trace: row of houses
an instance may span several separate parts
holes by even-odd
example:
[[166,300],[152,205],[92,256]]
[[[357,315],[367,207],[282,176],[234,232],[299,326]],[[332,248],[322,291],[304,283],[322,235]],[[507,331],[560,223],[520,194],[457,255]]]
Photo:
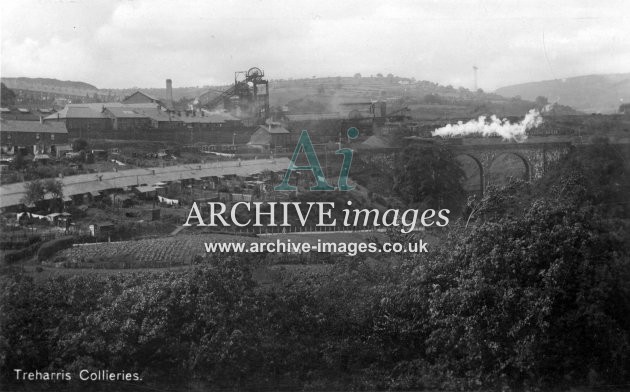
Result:
[[69,135],[63,123],[46,123],[38,121],[19,121],[2,119],[0,122],[0,151],[2,154],[13,155],[20,153],[23,155],[30,154],[37,156],[49,154],[51,156],[60,156],[63,152],[72,150],[69,144]]
[[44,116],[49,116],[56,111],[52,108],[41,108],[19,107],[0,107],[0,118],[6,120],[34,121],[37,121]]
[[[19,121],[2,119],[0,123],[0,152],[4,155],[26,154],[39,155],[48,154],[52,157],[58,157],[71,150],[69,133],[64,123],[55,121]],[[262,150],[266,150],[290,147],[295,141],[295,135],[290,132],[279,124],[270,124],[257,127],[255,130],[245,133],[246,139],[239,137],[238,141],[234,138],[222,140],[221,144],[232,145],[237,141],[241,144],[245,144]]]

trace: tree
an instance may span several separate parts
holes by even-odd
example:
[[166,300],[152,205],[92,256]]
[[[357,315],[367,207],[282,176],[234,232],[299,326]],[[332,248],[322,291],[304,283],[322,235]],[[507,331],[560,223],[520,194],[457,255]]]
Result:
[[541,96],[537,96],[535,100],[536,107],[541,109],[545,107],[548,103],[548,101],[547,97]]
[[44,199],[46,192],[44,181],[40,180],[36,180],[29,182],[25,183],[25,193],[21,201],[24,205],[34,205]]
[[426,94],[424,98],[424,102],[428,104],[439,104],[437,105],[444,103],[444,100],[440,95],[436,94]]
[[360,78],[363,76],[359,73],[355,73],[354,76],[354,78]]
[[14,91],[7,87],[4,83],[0,83],[1,90],[0,103],[3,107],[7,107],[12,106],[15,104],[16,93],[15,95]]
[[450,150],[443,146],[434,145],[424,146],[417,144],[412,144],[404,149],[398,160],[397,170],[394,175],[394,191],[406,202],[410,204],[423,204],[433,208],[448,208],[456,210],[460,207],[464,194],[462,184],[465,174]]
[[84,139],[79,139],[81,138],[74,140],[74,142],[72,144],[73,151],[77,152],[79,151],[83,151],[87,150],[89,146],[88,142]]
[[[590,383],[620,383],[627,373],[630,360],[630,287],[627,282],[630,277],[630,268],[622,237],[592,209],[579,207],[565,200],[538,199],[533,201],[522,216],[502,218],[482,224],[467,232],[458,232],[458,239],[450,246],[446,258],[439,263],[438,270],[444,272],[444,266],[449,266],[451,280],[441,280],[431,295],[433,325],[430,351],[436,352],[435,360],[454,370],[456,376],[465,374],[490,383],[509,382],[512,390],[534,382],[545,390],[551,384],[566,382],[579,385]],[[432,279],[440,278],[437,270]]]
[[62,181],[53,178],[49,178],[49,179],[44,180],[44,187],[47,193],[49,193],[55,198],[62,198],[63,196],[63,189],[64,185]]

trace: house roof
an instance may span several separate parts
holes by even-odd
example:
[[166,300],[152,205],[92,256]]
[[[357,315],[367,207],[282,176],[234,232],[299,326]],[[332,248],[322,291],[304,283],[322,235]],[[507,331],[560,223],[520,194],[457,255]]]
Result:
[[271,127],[267,125],[262,125],[257,129],[259,130],[261,129],[271,134],[289,134],[290,132],[286,129],[284,127],[277,125],[272,125]]
[[140,91],[136,91],[123,99],[123,103],[127,100],[136,95],[141,95],[147,98],[152,101],[156,102],[160,100],[150,95]]
[[0,123],[0,131],[5,132],[37,133],[47,133],[68,134],[65,124],[52,122],[52,123],[42,123],[35,121],[2,120]]

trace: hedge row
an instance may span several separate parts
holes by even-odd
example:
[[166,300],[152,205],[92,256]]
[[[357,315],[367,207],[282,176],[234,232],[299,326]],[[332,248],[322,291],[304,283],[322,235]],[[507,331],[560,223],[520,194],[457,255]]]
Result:
[[40,242],[35,242],[29,246],[21,249],[15,250],[10,250],[2,252],[2,259],[3,263],[7,264],[11,264],[24,259],[32,256],[37,253],[39,248],[41,244]]
[[43,261],[49,258],[57,252],[64,249],[68,248],[72,246],[74,242],[74,237],[70,236],[66,236],[68,237],[63,237],[53,240],[47,242],[42,245],[37,254],[38,261]]
[[41,237],[37,235],[33,236],[17,239],[19,240],[4,240],[0,241],[0,250],[13,250],[25,248],[37,242],[41,241]]

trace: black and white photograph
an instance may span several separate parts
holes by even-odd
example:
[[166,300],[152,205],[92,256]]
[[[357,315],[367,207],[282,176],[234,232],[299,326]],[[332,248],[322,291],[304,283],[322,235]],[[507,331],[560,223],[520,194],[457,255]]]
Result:
[[464,391],[477,392],[630,392],[630,1],[371,0],[3,0],[0,9],[0,392],[237,392]]

